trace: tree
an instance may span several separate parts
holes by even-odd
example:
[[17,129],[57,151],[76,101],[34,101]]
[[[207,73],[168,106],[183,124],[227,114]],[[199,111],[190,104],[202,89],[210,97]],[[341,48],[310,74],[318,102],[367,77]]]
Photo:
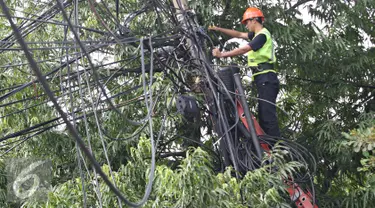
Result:
[[[196,33],[180,26],[169,1],[99,1],[66,1],[64,5],[71,22],[80,26],[78,33],[90,56],[84,55],[55,2],[25,1],[6,1],[12,15],[31,19],[14,18],[40,67],[59,102],[105,172],[130,201],[137,201],[144,194],[150,170],[151,144],[152,135],[157,149],[156,174],[151,195],[145,206],[153,207],[287,207],[291,204],[282,181],[286,173],[299,171],[303,164],[285,160],[282,149],[276,150],[278,170],[270,173],[268,165],[247,173],[242,180],[235,180],[231,167],[221,174],[219,170],[220,156],[212,145],[218,137],[213,133],[209,112],[204,105],[207,99],[199,89],[199,81],[207,78],[188,54],[184,40]],[[375,3],[371,1],[336,1],[328,0],[302,1],[252,1],[250,5],[262,8],[266,17],[266,26],[274,36],[277,44],[278,69],[283,83],[278,106],[289,114],[279,111],[279,122],[284,129],[283,135],[306,147],[317,159],[317,170],[314,180],[319,207],[372,207],[374,202],[374,125],[374,46],[365,44],[366,40],[374,44],[374,21]],[[31,71],[6,18],[2,16],[0,23],[2,43],[0,59],[0,113],[2,159],[33,156],[48,158],[53,162],[53,190],[47,202],[28,201],[15,204],[5,202],[7,180],[4,175],[0,176],[2,206],[49,207],[81,207],[85,205],[118,207],[118,199],[93,169],[90,162],[79,149],[47,97]],[[248,3],[241,0],[231,1],[190,1],[189,5],[195,13],[199,24],[204,28],[212,24],[245,31],[238,21]],[[175,101],[178,94],[188,94],[197,98],[201,113],[201,127],[208,129],[201,143],[200,132],[190,132],[188,120],[176,113]],[[222,44],[229,38],[199,29],[197,33],[206,38],[207,54],[213,45]],[[314,20],[306,23],[301,18],[300,8],[306,8]],[[245,67],[247,61],[241,56],[231,60]],[[198,148],[185,147],[186,141],[197,144]],[[229,59],[219,64],[228,65]],[[91,60],[96,68],[90,67]]]

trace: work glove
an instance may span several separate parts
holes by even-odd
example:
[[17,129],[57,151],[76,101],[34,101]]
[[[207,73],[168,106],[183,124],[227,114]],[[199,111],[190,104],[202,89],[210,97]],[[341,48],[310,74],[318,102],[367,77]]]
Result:
[[218,29],[218,27],[214,26],[210,26],[209,25],[208,30],[212,30],[217,31]]

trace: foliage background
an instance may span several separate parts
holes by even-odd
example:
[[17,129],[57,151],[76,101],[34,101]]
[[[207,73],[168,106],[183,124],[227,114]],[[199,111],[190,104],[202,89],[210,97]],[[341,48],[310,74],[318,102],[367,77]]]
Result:
[[[284,136],[293,139],[307,148],[317,160],[317,171],[314,179],[316,196],[319,207],[375,207],[375,154],[375,83],[375,47],[375,0],[343,1],[338,0],[260,1],[227,0],[222,1],[192,1],[188,3],[203,28],[213,24],[222,27],[245,31],[239,22],[247,5],[260,7],[266,15],[266,26],[272,33],[277,45],[278,68],[282,86],[277,105],[288,113],[278,112],[279,120]],[[203,118],[193,132],[189,123],[176,113],[174,84],[163,71],[154,74],[152,91],[161,100],[155,104],[152,117],[154,134],[161,134],[158,145],[156,175],[153,186],[153,191],[145,207],[292,207],[282,182],[283,170],[297,171],[301,164],[283,161],[282,152],[277,152],[281,169],[271,174],[266,167],[247,173],[243,180],[237,181],[228,169],[221,173],[217,169],[217,157],[212,148],[215,137],[210,130],[209,122]],[[0,207],[83,207],[82,181],[77,163],[77,150],[75,142],[68,133],[64,125],[60,125],[27,140],[8,153],[0,155]],[[119,109],[126,115],[126,119],[111,111],[99,112],[100,127],[110,136],[101,136],[94,117],[89,117],[86,122],[77,122],[77,128],[87,143],[90,137],[93,153],[107,175],[112,171],[118,188],[132,201],[138,201],[144,193],[150,168],[150,129],[129,124],[129,119],[135,121],[148,115],[144,102],[128,102],[142,100],[143,89],[140,88],[112,100],[117,104],[126,103]],[[6,202],[6,179],[4,171],[4,162],[7,158],[32,156],[51,159],[53,163],[53,189],[47,202],[26,201],[19,203]],[[48,103],[47,97],[32,99],[36,93],[42,93],[41,87],[37,84],[26,88],[1,101],[0,137],[3,137],[57,117],[57,113]],[[124,64],[97,68],[101,78],[116,72],[120,68],[124,71],[140,68],[138,44],[116,44],[92,55],[98,65],[110,60],[121,60],[137,56],[137,58]],[[128,26],[129,36],[139,38],[174,30],[169,14],[150,9],[147,13],[138,16]],[[119,207],[117,199],[100,178],[96,186],[93,172],[86,159],[88,171],[84,170],[87,205],[100,206],[99,197],[104,207]],[[27,64],[17,67],[4,67],[0,69],[0,88],[3,95],[9,87],[29,82],[35,78]],[[26,41],[42,42],[73,39],[66,32],[66,27],[49,24],[42,25],[25,36]],[[126,91],[142,83],[140,73],[124,73],[106,86],[111,95]],[[67,111],[84,106],[91,111],[89,96],[80,99],[77,93],[73,99],[63,93],[61,81],[57,78],[50,80],[50,86],[66,105]],[[54,3],[23,0],[13,1],[7,0],[7,4],[15,16],[30,13],[35,15],[38,8],[52,8]],[[147,5],[155,9],[158,2],[171,7],[170,1],[142,1],[122,0],[118,19],[125,19],[126,15]],[[79,1],[80,24],[93,29],[103,30],[103,26],[90,9],[89,1]],[[26,59],[20,50],[1,50],[0,65],[4,66],[10,63],[25,63]],[[74,52],[74,49],[64,50],[57,48],[49,50],[33,50],[34,58],[45,60]],[[12,33],[6,18],[0,17],[1,36],[3,40]],[[39,64],[45,74],[61,64],[61,59]],[[214,45],[220,45],[230,38],[221,34],[209,32]],[[104,35],[81,30],[81,38],[87,40],[100,40]],[[7,151],[11,142],[24,139],[29,135],[21,135],[1,142],[1,151]],[[220,64],[236,63],[246,66],[246,58],[238,57],[231,60],[215,60]],[[117,15],[115,1],[103,1],[108,7],[113,15]],[[187,147],[190,141],[199,141],[204,136],[205,140],[194,147]],[[203,136],[199,131],[199,126],[208,126],[208,132]],[[103,141],[108,151],[109,166],[102,147]],[[78,67],[88,67],[87,59],[82,59]],[[11,114],[34,104],[41,104],[16,114]],[[302,20],[303,15],[310,15],[313,20],[307,22]],[[53,20],[64,21],[58,12]],[[94,192],[96,187],[100,187],[101,198]],[[67,74],[69,69],[65,66],[59,73]],[[165,21],[162,27],[153,27],[156,23]],[[179,70],[183,77],[192,72]],[[109,12],[98,9],[98,13],[103,16]],[[115,25],[108,21],[109,29],[115,29]],[[300,14],[303,7],[309,14]],[[73,11],[71,6],[65,9],[68,13]],[[112,137],[129,139],[115,141]],[[22,19],[15,19],[17,25],[21,24]],[[208,55],[212,46],[208,40]],[[23,101],[8,105],[4,104],[16,101]],[[97,8],[104,8],[102,4],[97,4]],[[95,84],[93,76],[87,76]],[[232,44],[226,50],[237,46]],[[146,63],[151,58],[147,54]],[[165,129],[160,129],[165,121]],[[133,132],[143,132],[133,136]],[[254,107],[255,101],[249,100]],[[77,66],[72,64],[71,69]]]

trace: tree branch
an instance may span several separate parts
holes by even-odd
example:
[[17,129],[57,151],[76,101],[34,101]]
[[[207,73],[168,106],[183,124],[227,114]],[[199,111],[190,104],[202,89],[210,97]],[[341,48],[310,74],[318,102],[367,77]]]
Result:
[[179,156],[184,157],[186,157],[186,151],[182,152],[170,152],[162,153],[160,154],[160,158],[164,158],[172,156],[173,157]]
[[312,1],[314,0],[302,0],[298,2],[285,11],[285,13],[291,12],[293,10],[299,6],[300,6],[308,2]]

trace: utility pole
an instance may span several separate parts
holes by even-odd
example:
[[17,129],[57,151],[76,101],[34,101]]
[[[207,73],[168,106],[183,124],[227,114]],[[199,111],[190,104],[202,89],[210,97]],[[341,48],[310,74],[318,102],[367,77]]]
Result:
[[[190,26],[191,27],[190,29],[194,30],[193,32],[195,35],[197,31],[199,26],[197,25],[195,20],[194,19],[193,13],[190,11],[188,6],[186,0],[173,0],[173,4],[176,10],[176,15],[179,22],[179,23],[183,25],[183,29],[188,30]],[[190,55],[195,59],[199,58],[200,57],[202,59],[207,60],[206,56],[204,53],[200,53],[198,49],[197,48],[196,44],[193,44],[194,41],[190,38],[189,39],[188,37],[186,46],[190,49]],[[199,38],[197,38],[196,41],[199,41]]]
[[[214,124],[214,128],[217,134],[225,139],[228,146],[231,160],[235,170],[237,178],[239,178],[238,174],[239,170],[237,162],[234,156],[234,149],[232,141],[233,141],[229,131],[226,118],[222,108],[221,108],[219,103],[221,99],[219,97],[218,88],[214,86],[211,80],[212,73],[216,73],[205,63],[209,63],[203,50],[198,50],[199,44],[201,42],[197,33],[198,26],[194,20],[192,15],[188,15],[189,9],[186,0],[172,0],[176,11],[177,18],[180,24],[182,24],[184,30],[192,29],[191,33],[194,34],[192,37],[187,38],[186,45],[190,50],[190,54],[195,61],[196,66],[200,66],[200,71],[205,74],[207,79],[203,81],[207,83],[209,87],[205,84],[202,90],[205,95],[209,109],[214,115],[211,116],[212,120]],[[223,142],[220,142],[221,149],[223,149]]]

